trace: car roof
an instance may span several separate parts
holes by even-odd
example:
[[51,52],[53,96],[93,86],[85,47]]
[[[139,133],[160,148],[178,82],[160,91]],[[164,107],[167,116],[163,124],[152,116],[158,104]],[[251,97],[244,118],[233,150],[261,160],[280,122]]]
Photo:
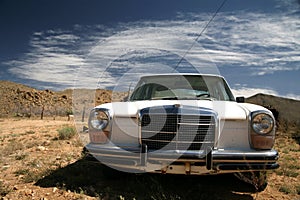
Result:
[[201,76],[216,77],[224,78],[223,76],[216,74],[210,74],[194,73],[166,73],[164,74],[150,74],[141,76],[141,78],[153,77],[162,76]]

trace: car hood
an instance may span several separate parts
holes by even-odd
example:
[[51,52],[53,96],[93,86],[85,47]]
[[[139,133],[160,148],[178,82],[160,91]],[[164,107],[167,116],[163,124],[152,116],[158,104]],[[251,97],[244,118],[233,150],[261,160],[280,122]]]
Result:
[[123,102],[115,102],[104,104],[96,107],[101,108],[105,108],[109,109],[111,114],[116,117],[136,117],[139,111],[140,110],[146,108],[160,106],[170,106],[175,105],[183,108],[186,107],[192,108],[190,107],[201,108],[210,109],[216,112],[220,119],[233,120],[246,120],[250,112],[256,110],[267,110],[260,106],[252,104],[244,103],[239,103],[231,101],[220,101],[198,100],[152,100],[150,101],[145,101]]

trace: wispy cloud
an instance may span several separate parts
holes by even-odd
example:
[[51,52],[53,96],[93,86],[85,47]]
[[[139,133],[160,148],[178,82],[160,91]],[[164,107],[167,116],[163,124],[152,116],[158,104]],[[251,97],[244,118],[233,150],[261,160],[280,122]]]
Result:
[[232,91],[235,97],[240,96],[249,97],[259,93],[270,94],[268,95],[273,95],[277,96],[278,94],[277,92],[271,89],[254,88],[249,88],[243,87],[239,89],[232,89]]
[[[130,80],[131,75],[148,73],[159,72],[171,72],[180,59],[193,44],[196,37],[205,25],[211,15],[207,13],[201,14],[190,13],[186,14],[180,13],[177,19],[156,21],[142,21],[118,24],[108,27],[102,25],[92,26],[75,25],[72,30],[51,30],[33,33],[30,43],[30,50],[19,59],[5,63],[11,66],[10,72],[20,77],[49,83],[54,82],[62,85],[62,88],[71,86],[75,83],[75,87],[114,87],[120,78],[115,75],[126,74],[121,80]],[[218,69],[223,67],[240,66],[239,70],[234,72],[238,75],[246,68],[252,70],[247,76],[253,78],[270,74],[291,71],[300,72],[300,44],[299,17],[294,14],[284,12],[276,13],[258,13],[239,11],[228,13],[224,12],[219,14],[186,56],[187,60],[201,72],[219,73]],[[270,85],[260,89],[248,84],[247,88],[237,90],[246,94],[256,92],[279,93]],[[188,70],[191,65],[183,63],[181,69]]]
[[64,87],[69,87],[73,86],[72,81],[74,78],[74,74],[79,67],[84,64],[84,58],[80,55],[75,47],[79,43],[80,37],[63,31],[57,30],[49,30],[45,32],[37,32],[33,34],[30,43],[30,50],[24,56],[17,60],[13,60],[6,63],[6,64],[11,66],[10,72],[16,75],[25,79],[29,79],[38,81],[46,83],[55,83],[60,84]]

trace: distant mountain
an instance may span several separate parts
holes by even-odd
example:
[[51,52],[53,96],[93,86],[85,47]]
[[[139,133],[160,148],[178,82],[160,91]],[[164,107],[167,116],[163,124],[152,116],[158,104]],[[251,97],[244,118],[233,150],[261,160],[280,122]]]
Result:
[[278,128],[283,131],[287,131],[296,129],[300,129],[300,101],[276,96],[263,94],[259,93],[246,99],[246,102],[261,105],[269,109],[273,112],[277,119],[278,123]]

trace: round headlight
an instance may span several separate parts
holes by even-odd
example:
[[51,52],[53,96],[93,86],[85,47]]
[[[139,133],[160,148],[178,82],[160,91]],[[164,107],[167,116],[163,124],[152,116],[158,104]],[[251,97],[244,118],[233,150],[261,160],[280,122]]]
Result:
[[109,118],[107,113],[104,111],[100,110],[96,110],[92,112],[90,118],[90,124],[92,127],[93,128],[98,130],[102,130],[106,128],[109,122]]
[[259,134],[267,134],[271,132],[273,130],[274,126],[274,122],[273,118],[269,115],[264,113],[260,113],[260,114],[255,115],[252,120],[252,127],[255,132]]

